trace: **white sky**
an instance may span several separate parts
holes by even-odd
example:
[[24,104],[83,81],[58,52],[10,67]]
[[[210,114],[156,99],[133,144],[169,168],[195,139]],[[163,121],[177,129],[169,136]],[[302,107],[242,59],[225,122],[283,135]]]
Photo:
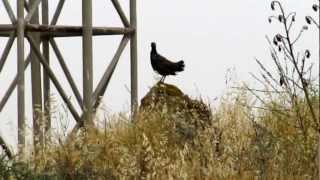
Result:
[[[254,57],[261,59],[265,64],[270,64],[271,60],[265,35],[274,35],[281,27],[276,23],[268,24],[268,17],[275,14],[270,8],[270,0],[235,0],[231,1],[211,0],[147,0],[138,2],[138,18],[139,98],[143,97],[146,93],[156,82],[157,75],[152,70],[149,57],[150,47],[150,42],[155,41],[158,45],[158,51],[169,59],[176,60],[184,59],[186,66],[185,71],[174,77],[168,77],[165,82],[175,84],[187,94],[194,97],[201,96],[205,99],[211,100],[222,95],[226,88],[225,76],[229,68],[235,68],[238,80],[250,81],[249,72],[258,72],[258,67],[254,61]],[[104,98],[104,103],[109,112],[129,111],[130,95],[126,87],[130,87],[129,54],[129,45],[123,54]],[[95,86],[113,55],[121,37],[117,36],[99,37],[94,38],[94,76]],[[78,85],[82,87],[81,66],[82,68],[81,38],[71,38],[67,39],[56,39]],[[13,142],[16,137],[16,93],[15,91],[3,112],[0,113],[0,132],[9,142]],[[94,1],[94,26],[122,26],[121,22],[111,4],[108,0]],[[81,0],[67,0],[58,24],[63,25],[81,25]],[[298,28],[303,25],[305,14],[313,14],[311,7],[315,0],[283,0],[284,6],[287,11],[297,11]],[[16,71],[16,50],[14,45],[4,70],[0,75],[0,97],[1,99]],[[314,31],[308,31],[301,42],[304,48],[311,48],[314,59],[316,56],[317,41],[313,41],[317,36]],[[27,104],[28,109],[27,118],[31,123],[30,71],[26,71]],[[61,82],[67,84],[55,57],[52,51],[51,56],[52,65],[58,74]],[[10,23],[1,1],[0,3],[0,24]],[[0,51],[1,55],[7,38],[0,38]],[[121,0],[124,9],[128,12],[128,0]],[[51,7],[56,7],[58,0],[50,0]],[[14,9],[16,1],[10,1]],[[55,12],[51,8],[50,17]],[[66,89],[71,96],[70,87]],[[57,95],[56,91],[52,92]],[[57,97],[58,102],[61,100]]]

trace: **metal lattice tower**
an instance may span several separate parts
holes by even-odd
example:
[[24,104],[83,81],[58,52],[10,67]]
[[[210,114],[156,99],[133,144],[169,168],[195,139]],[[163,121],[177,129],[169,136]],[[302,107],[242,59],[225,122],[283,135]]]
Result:
[[[92,122],[93,117],[95,110],[100,104],[100,99],[104,94],[115,69],[122,53],[130,40],[131,78],[131,110],[134,115],[138,103],[137,100],[137,32],[136,0],[130,0],[130,19],[127,18],[118,0],[110,0],[117,12],[123,24],[123,27],[92,27],[92,0],[82,0],[82,26],[78,26],[56,25],[66,0],[60,0],[54,12],[53,18],[49,21],[49,5],[48,0],[16,0],[17,6],[17,11],[15,15],[8,0],[2,0],[2,2],[12,23],[13,24],[0,24],[0,37],[9,37],[6,45],[0,58],[0,75],[15,39],[17,39],[17,74],[4,95],[0,102],[0,112],[2,111],[13,91],[17,87],[18,134],[18,145],[19,153],[23,153],[25,145],[25,70],[30,64],[31,68],[31,77],[33,117],[34,147],[45,144],[45,135],[49,130],[51,126],[50,113],[50,82],[54,85],[77,123],[72,132],[76,132],[79,128],[89,126]],[[93,87],[93,61],[92,36],[97,36],[100,35],[124,35],[114,56],[95,89]],[[54,38],[63,37],[73,37],[75,36],[82,36],[83,47],[83,93],[81,95],[59,48]],[[58,81],[55,71],[50,67],[49,50],[50,45],[58,60],[75,97],[83,112],[79,113],[68,97],[62,84]],[[4,140],[0,137],[0,143],[3,149],[10,158],[12,154]],[[30,53],[26,57],[25,48],[25,43],[30,43]],[[41,16],[42,22],[39,21]],[[41,5],[41,13],[39,10]],[[43,73],[41,70],[42,65]]]

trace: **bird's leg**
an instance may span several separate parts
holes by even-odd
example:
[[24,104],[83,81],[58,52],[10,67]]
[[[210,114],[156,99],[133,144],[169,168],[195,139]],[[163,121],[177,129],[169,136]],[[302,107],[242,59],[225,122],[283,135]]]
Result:
[[162,82],[164,83],[164,81],[166,77],[167,76],[163,76],[163,78]]
[[164,76],[162,76],[160,80],[160,82],[164,82],[163,81]]

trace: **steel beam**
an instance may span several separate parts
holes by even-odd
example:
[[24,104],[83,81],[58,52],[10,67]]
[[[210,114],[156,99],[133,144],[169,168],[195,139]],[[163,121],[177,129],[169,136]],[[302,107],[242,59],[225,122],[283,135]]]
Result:
[[[38,152],[38,148],[39,148],[44,145],[44,139],[43,132],[44,125],[43,118],[42,89],[42,84],[41,67],[33,48],[30,50],[31,64],[31,82],[32,96],[33,118],[33,140],[35,152],[35,156]],[[29,22],[33,24],[39,24],[39,9],[38,7],[41,0],[29,0],[29,8],[30,10],[28,14],[25,19],[25,23]],[[40,36],[38,32],[32,32],[32,34],[30,34],[35,41],[38,51],[40,48]]]
[[61,52],[58,47],[57,44],[54,39],[50,39],[50,43],[55,53],[61,67],[69,83],[78,103],[82,110],[83,110],[83,101],[81,96],[80,91],[79,91],[77,86],[65,61],[63,57]]
[[41,53],[36,47],[35,39],[34,41],[32,38],[33,37],[27,36],[28,39],[31,47],[35,52],[38,58],[38,59],[48,74],[51,80],[55,86],[58,92],[67,106],[69,110],[73,116],[76,121],[80,123],[81,119],[77,111],[72,104],[66,93],[59,82],[56,76],[50,67],[45,59],[45,58]]
[[[51,121],[51,99],[50,95],[51,91],[50,86],[50,79],[46,70],[43,70],[43,96],[44,116],[44,132],[46,141],[47,143],[47,138],[49,141],[50,136],[49,131],[50,133]],[[41,42],[42,40],[42,47],[43,55],[47,61],[47,62],[50,67],[50,57],[49,38],[47,37],[42,37]],[[49,24],[49,5],[48,0],[42,0],[42,24],[47,25]]]
[[0,24],[0,32],[4,32],[13,31],[17,30],[17,25],[11,24]]
[[60,15],[65,2],[65,0],[60,0],[57,6],[56,10],[54,14],[51,22],[50,25],[56,25],[59,17]]
[[3,68],[8,56],[14,42],[16,34],[13,31],[10,36],[3,51],[2,55],[0,59],[0,73],[1,73]]
[[[0,111],[1,113],[3,109],[7,102],[14,90],[18,83],[18,74],[17,74],[14,79],[10,85],[3,98],[1,99],[0,104]],[[24,71],[27,68],[31,61],[30,54],[24,63]]]
[[12,33],[15,33],[15,31],[5,31],[1,32],[0,30],[0,37],[10,37]]
[[115,69],[117,65],[121,55],[127,44],[129,40],[129,37],[125,36],[124,36],[120,43],[120,44],[113,58],[105,72],[102,78],[98,84],[93,94],[92,100],[93,99],[94,102],[93,103],[94,110],[95,109],[99,106],[101,97],[103,96],[109,83]]
[[[59,29],[53,30],[53,28],[51,32],[50,28],[47,32],[43,31],[42,36],[57,37],[75,37],[82,36],[82,28],[80,27],[69,27],[65,28],[57,26],[55,27]],[[134,30],[132,28],[128,28],[110,27],[95,27],[91,30],[93,30],[92,35],[95,36],[117,35],[125,35],[133,33]]]
[[24,7],[27,12],[29,12],[30,8],[29,10],[29,4],[27,0],[24,0]]
[[38,14],[38,7],[40,3],[43,0],[30,0],[28,6],[29,8],[27,16],[25,18],[25,22],[26,24],[30,22],[32,17],[33,17],[38,16],[33,14]]
[[5,8],[7,12],[12,23],[13,24],[17,22],[15,21],[17,21],[12,9],[9,2],[7,1],[9,0],[2,0]]
[[120,5],[118,0],[112,0],[110,1],[114,4],[113,5],[115,8],[122,22],[125,27],[129,27],[130,25],[130,24],[127,18],[126,17],[126,16],[122,9],[121,5]]
[[[43,25],[35,24],[26,24],[25,26],[25,30],[29,32],[40,32],[41,36],[58,37],[63,37],[82,36],[83,34],[83,27],[81,26],[74,26],[52,25],[47,25],[41,24]],[[92,35],[94,36],[109,35],[128,35],[134,33],[134,29],[130,27],[125,28],[119,27],[92,27]],[[0,35],[2,34],[5,36],[9,36],[11,32],[16,30],[16,25],[8,24],[0,24]]]
[[91,125],[93,121],[92,117],[93,119],[92,112],[93,114],[92,105],[92,98],[91,100],[93,89],[93,64],[92,43],[92,36],[93,32],[92,27],[92,0],[82,0],[82,11],[83,41],[83,91],[84,117],[84,121],[85,125]]
[[[94,111],[99,106],[101,102],[101,98],[104,94],[107,87],[115,69],[118,62],[123,51],[127,44],[130,38],[125,36],[121,41],[121,42],[112,60],[102,78],[98,84],[93,94],[92,93],[93,109]],[[83,123],[77,123],[67,138],[67,141],[71,139],[75,136],[79,129],[83,127]],[[82,114],[81,119],[83,119],[84,115],[85,114]]]
[[24,84],[25,86],[24,65],[24,0],[17,0],[17,14],[18,18],[17,23],[17,62],[18,82],[17,95],[18,123],[18,150],[21,157],[24,157],[25,149],[25,89]]
[[0,145],[5,153],[9,159],[12,159],[13,157],[13,155],[11,151],[2,137],[0,137]]
[[131,64],[131,108],[132,116],[134,117],[136,113],[138,104],[138,64],[137,59],[138,61],[137,54],[137,7],[136,0],[130,0],[130,20],[131,28],[135,29],[134,30],[134,33],[131,34],[130,48]]
[[[10,37],[0,59],[0,73],[3,68],[10,50],[14,41],[16,35],[17,39],[17,74],[3,98],[0,102],[0,113],[3,108],[16,87],[17,87],[18,125],[18,145],[20,154],[24,156],[25,140],[25,79],[24,70],[31,61],[32,79],[32,99],[34,114],[34,122],[35,144],[45,141],[43,135],[49,131],[51,125],[50,114],[50,81],[52,82],[73,116],[77,122],[76,129],[92,124],[94,112],[100,103],[100,99],[104,94],[111,79],[123,51],[130,40],[131,100],[131,108],[133,117],[136,112],[138,104],[138,79],[137,56],[137,0],[130,0],[130,23],[128,20],[118,0],[111,0],[124,26],[125,27],[92,27],[92,0],[82,0],[82,26],[66,26],[56,25],[66,0],[60,0],[57,6],[52,19],[49,24],[49,0],[17,0],[17,18],[14,14],[8,0],[2,0],[7,11],[12,24],[0,24],[0,37]],[[123,38],[113,58],[94,92],[93,91],[93,57],[92,36],[100,36],[103,35],[123,35]],[[82,36],[83,42],[83,88],[82,97],[57,45],[53,39],[56,37],[73,37],[76,36]],[[80,106],[83,110],[83,114],[80,116],[67,95],[50,66],[50,42],[75,96]],[[24,41],[25,35],[28,39],[31,47],[31,52],[26,61],[24,61]],[[42,110],[43,104],[45,107],[46,122],[39,122],[40,116],[40,112],[37,116],[37,109]],[[40,2],[42,6],[42,21],[39,25],[39,11],[38,9]],[[0,138],[0,146],[6,143]],[[39,46],[43,41],[42,54]],[[43,67],[43,78],[42,77],[40,63]],[[24,14],[25,10],[28,12],[25,18]],[[43,91],[41,84],[43,79]],[[44,98],[42,102],[42,91]],[[12,156],[9,151],[8,156]],[[40,126],[45,127],[43,130]],[[36,140],[39,136],[39,141]]]

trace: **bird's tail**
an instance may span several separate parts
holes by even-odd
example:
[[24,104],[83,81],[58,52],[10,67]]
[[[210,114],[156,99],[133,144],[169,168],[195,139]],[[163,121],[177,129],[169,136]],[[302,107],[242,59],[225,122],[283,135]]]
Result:
[[179,72],[184,70],[185,65],[183,60],[182,60],[176,63],[176,71],[180,71]]

